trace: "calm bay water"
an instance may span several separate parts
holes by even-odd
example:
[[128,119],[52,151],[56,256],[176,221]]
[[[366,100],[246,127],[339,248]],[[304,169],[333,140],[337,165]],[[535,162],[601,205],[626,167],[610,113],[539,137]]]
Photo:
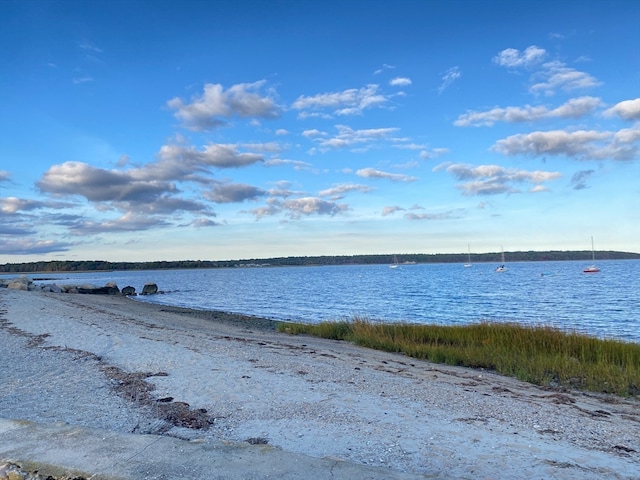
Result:
[[387,265],[307,267],[284,267],[81,273],[40,275],[48,278],[35,283],[93,283],[100,286],[109,281],[115,281],[120,288],[131,284],[139,293],[146,281],[154,281],[165,294],[135,298],[139,301],[151,302],[200,309],[219,310],[271,318],[277,320],[315,323],[326,320],[343,320],[359,316],[373,320],[439,324],[467,324],[487,320],[552,325],[601,337],[623,339],[640,343],[640,260],[598,261],[601,272],[596,274],[582,274],[587,262],[528,262],[508,264],[508,272],[494,273],[495,264],[476,264],[467,269],[460,264],[431,264],[405,265],[392,269]]

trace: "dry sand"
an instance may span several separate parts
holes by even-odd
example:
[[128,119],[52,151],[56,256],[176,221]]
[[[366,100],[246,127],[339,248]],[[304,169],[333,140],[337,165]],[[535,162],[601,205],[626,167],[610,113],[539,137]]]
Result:
[[403,472],[419,478],[520,479],[640,479],[640,403],[637,399],[545,389],[483,371],[437,365],[403,356],[353,346],[349,343],[276,333],[270,321],[218,312],[199,312],[145,303],[123,297],[26,292],[0,289],[0,418],[29,420],[48,424],[59,422],[123,433],[150,433],[203,442],[235,441],[269,445],[283,451],[385,468],[390,474]]

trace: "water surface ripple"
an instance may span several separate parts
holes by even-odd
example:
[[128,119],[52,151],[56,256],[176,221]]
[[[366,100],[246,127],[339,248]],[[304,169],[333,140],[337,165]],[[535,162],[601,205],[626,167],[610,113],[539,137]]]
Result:
[[508,264],[508,272],[494,273],[495,264],[476,264],[467,269],[460,264],[431,264],[403,265],[392,270],[388,265],[248,268],[109,272],[42,275],[59,282],[103,284],[114,280],[120,288],[131,284],[139,292],[146,281],[154,281],[166,294],[136,298],[137,300],[194,308],[227,311],[289,321],[314,322],[349,319],[355,316],[387,322],[398,321],[437,324],[467,324],[487,320],[552,325],[605,338],[617,338],[640,343],[640,260],[598,261],[601,273],[584,275],[585,262],[525,262]]

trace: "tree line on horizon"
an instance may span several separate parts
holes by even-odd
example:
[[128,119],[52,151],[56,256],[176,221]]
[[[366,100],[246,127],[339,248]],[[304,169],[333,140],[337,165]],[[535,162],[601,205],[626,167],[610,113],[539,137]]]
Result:
[[[469,254],[441,254],[395,254],[324,256],[279,257],[264,259],[251,259],[216,261],[191,260],[136,262],[113,262],[96,260],[88,261],[65,260],[18,263],[7,263],[0,266],[0,273],[68,272],[85,271],[115,271],[140,270],[235,268],[293,266],[367,265],[390,264],[396,260],[400,263],[466,263]],[[591,251],[524,251],[520,252],[505,252],[508,262],[539,261],[591,261]],[[595,253],[598,260],[640,259],[640,253],[609,251],[599,251]],[[501,262],[501,253],[480,253],[472,255],[472,263],[480,263]]]

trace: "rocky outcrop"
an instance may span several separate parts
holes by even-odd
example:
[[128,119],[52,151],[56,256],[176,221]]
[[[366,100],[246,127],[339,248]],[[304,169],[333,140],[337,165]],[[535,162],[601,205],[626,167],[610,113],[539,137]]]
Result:
[[31,279],[25,276],[23,276],[16,278],[12,279],[8,279],[2,280],[2,284],[0,285],[9,289],[26,291],[32,289],[33,283]]
[[[98,286],[91,284],[72,285],[68,284],[59,285],[55,283],[50,283],[36,284],[28,277],[24,275],[20,277],[7,279],[0,279],[0,288],[6,288],[15,290],[34,291],[38,291],[54,293],[72,293],[87,294],[118,295],[133,296],[137,295],[136,290],[133,286],[127,286],[120,290],[116,283],[112,282],[108,282],[103,286]],[[147,282],[144,286],[141,295],[148,295],[160,293],[157,284],[153,282]]]
[[154,294],[158,293],[158,285],[152,282],[146,282],[141,293],[141,295],[145,295]]
[[135,296],[136,294],[136,289],[132,286],[127,286],[122,289],[121,293],[126,296]]
[[78,293],[83,294],[98,294],[115,295],[120,294],[120,290],[115,283],[109,282],[102,287],[98,287],[93,285],[82,285],[77,288]]

